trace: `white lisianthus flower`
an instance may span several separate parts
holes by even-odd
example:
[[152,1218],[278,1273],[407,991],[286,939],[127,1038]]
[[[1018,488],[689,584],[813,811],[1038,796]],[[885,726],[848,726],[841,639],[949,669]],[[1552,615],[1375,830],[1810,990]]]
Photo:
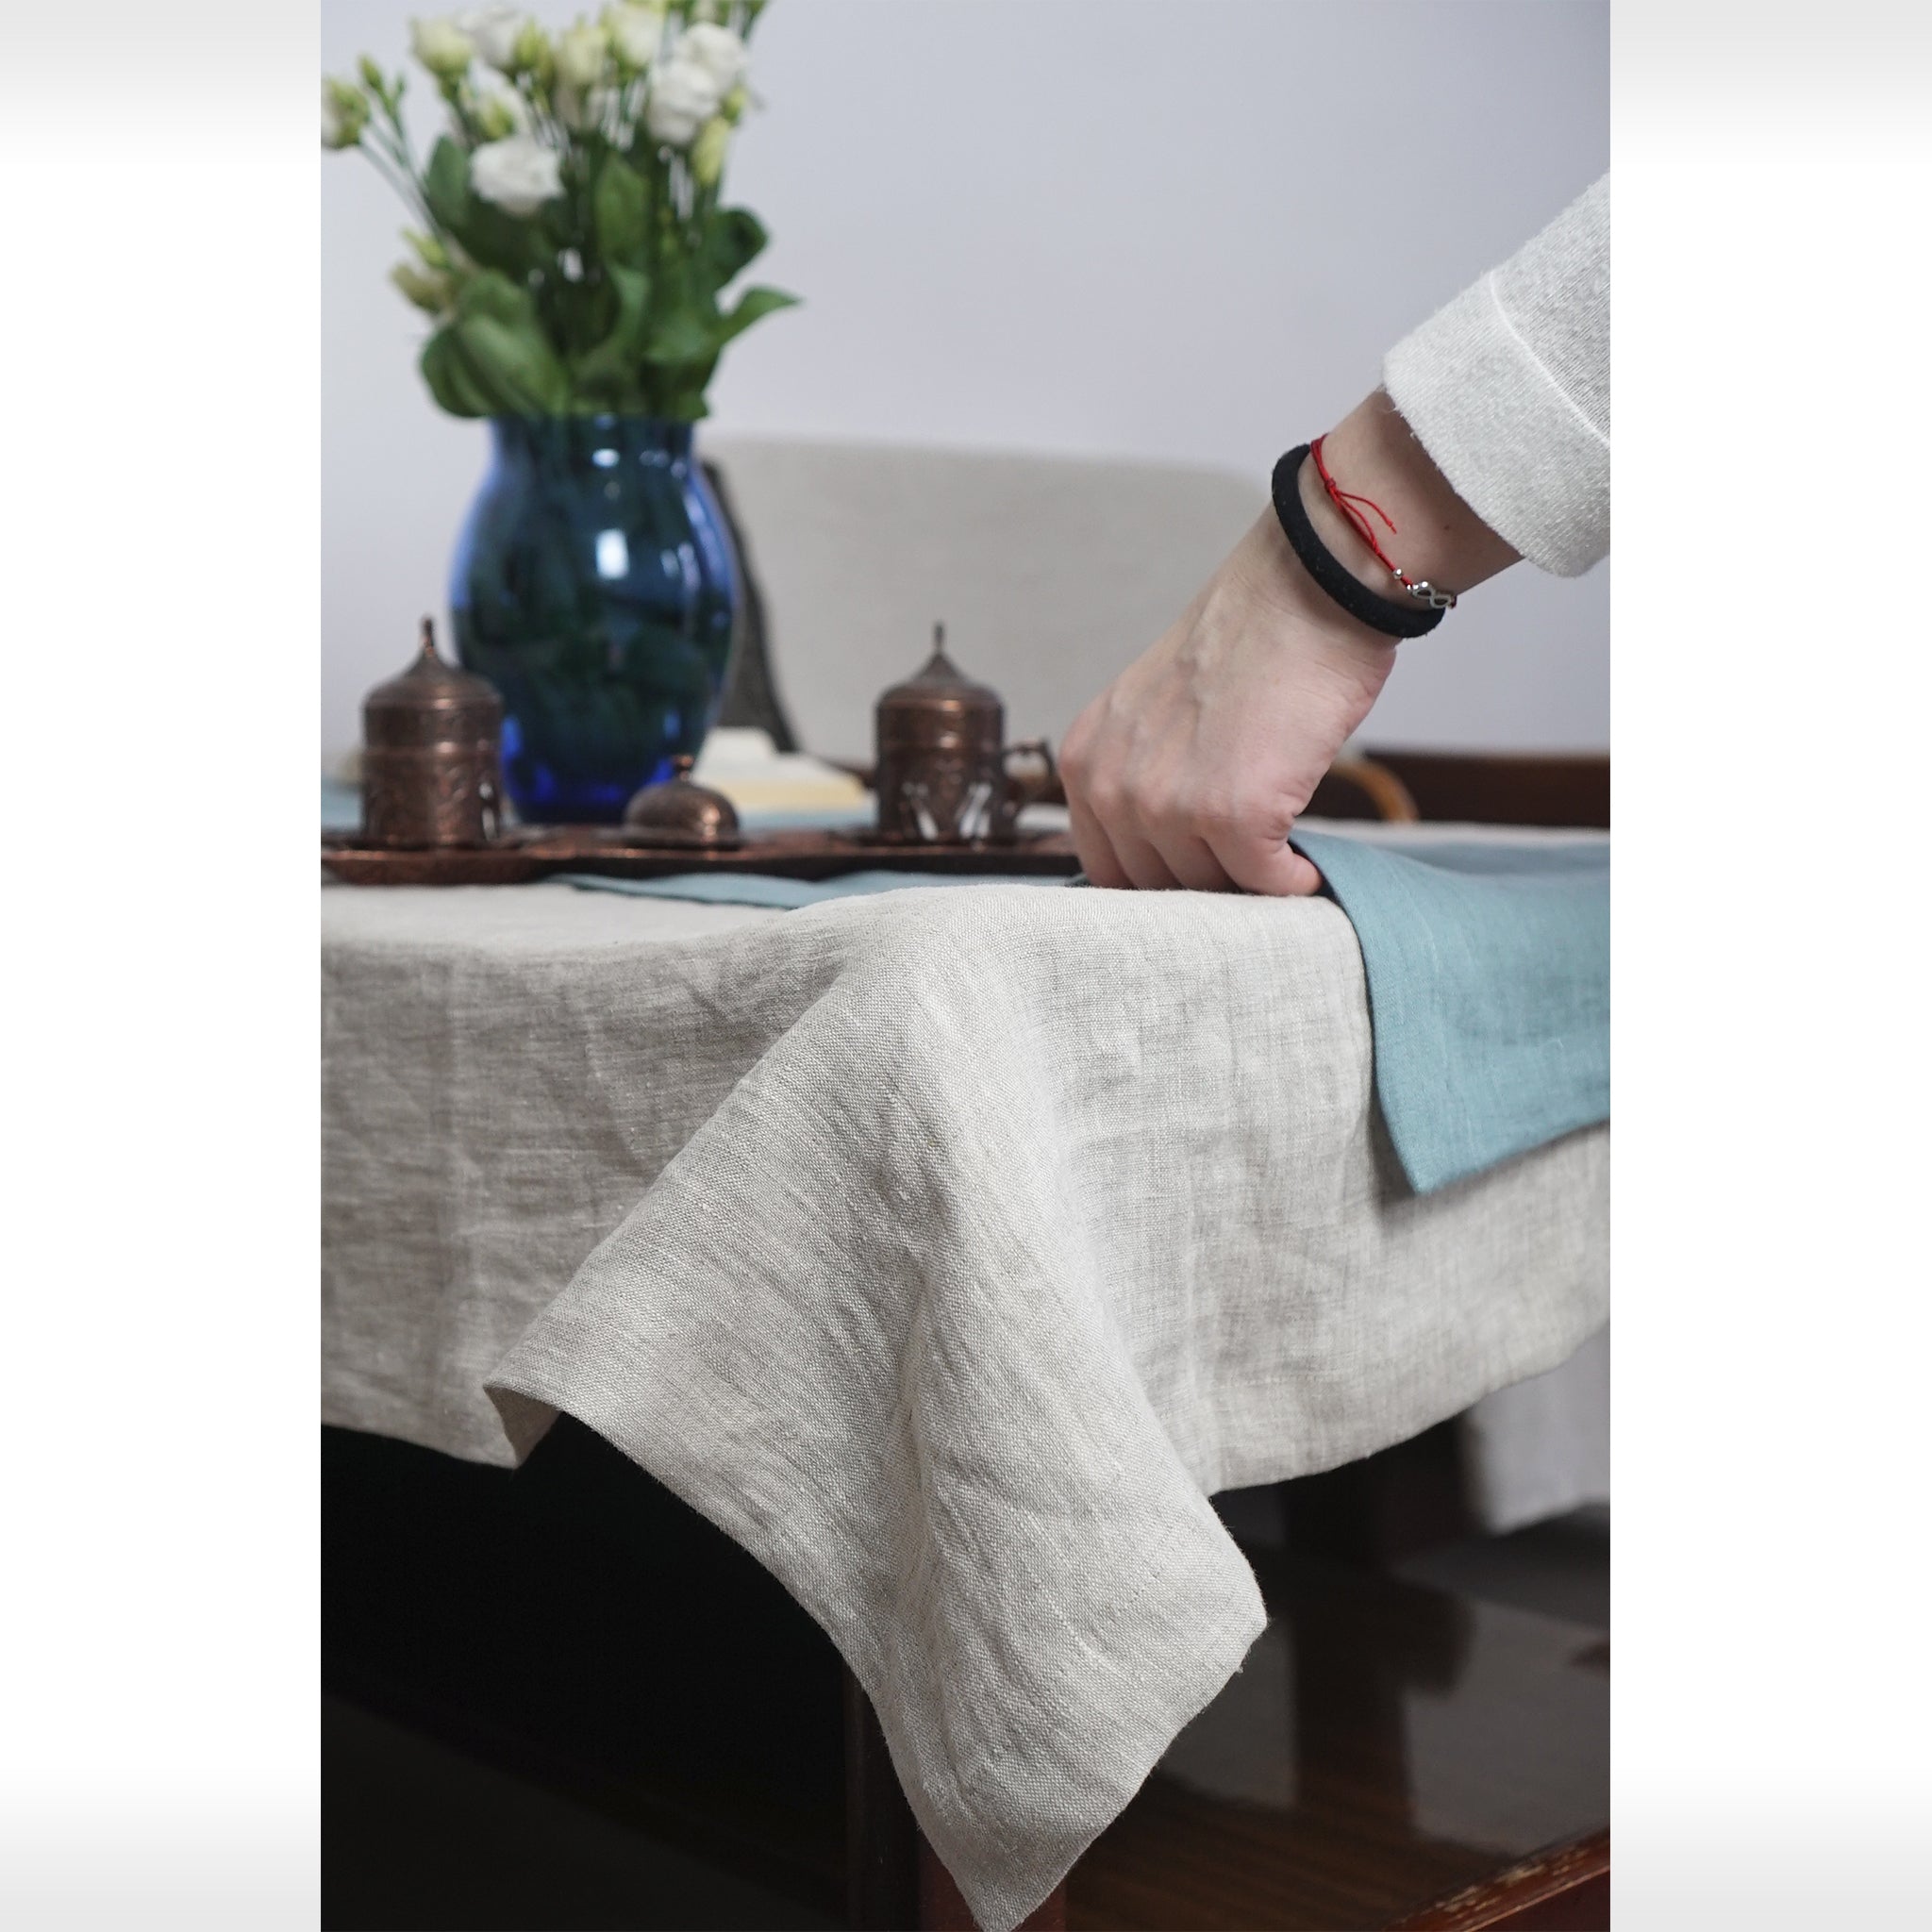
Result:
[[702,22],[689,27],[677,41],[674,58],[696,65],[709,75],[721,97],[731,92],[744,77],[749,61],[745,44],[737,33],[724,26]]
[[497,72],[508,75],[515,71],[517,42],[522,30],[523,17],[516,6],[495,5],[458,15],[457,25],[469,37],[479,58]]
[[701,187],[708,188],[716,185],[722,175],[731,132],[731,122],[720,114],[706,123],[691,147],[690,157],[692,178]]
[[461,76],[470,65],[475,52],[471,42],[452,19],[441,18],[427,21],[412,20],[410,25],[412,53],[422,65],[440,79],[453,80]]
[[675,58],[655,74],[643,121],[654,140],[678,148],[687,145],[704,124],[716,113],[721,104],[721,92],[710,74],[701,65]]
[[479,196],[515,216],[527,217],[562,193],[558,154],[527,135],[520,134],[477,147],[470,158],[470,185]]
[[621,68],[631,75],[644,72],[656,58],[662,31],[662,14],[647,6],[622,4],[608,7],[602,18],[610,47]]
[[559,36],[557,46],[556,68],[559,84],[582,92],[593,88],[602,76],[608,49],[604,28],[581,21]]

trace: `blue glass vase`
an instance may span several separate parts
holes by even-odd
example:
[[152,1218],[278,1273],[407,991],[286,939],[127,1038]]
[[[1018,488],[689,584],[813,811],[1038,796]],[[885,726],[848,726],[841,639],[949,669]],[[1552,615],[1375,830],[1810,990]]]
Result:
[[691,425],[635,417],[493,418],[491,463],[471,508],[453,560],[450,599],[459,662],[492,682],[504,698],[504,785],[521,818],[537,823],[616,823],[638,788],[669,776],[677,755],[696,757],[719,706],[730,658],[739,576],[725,523],[691,450]]

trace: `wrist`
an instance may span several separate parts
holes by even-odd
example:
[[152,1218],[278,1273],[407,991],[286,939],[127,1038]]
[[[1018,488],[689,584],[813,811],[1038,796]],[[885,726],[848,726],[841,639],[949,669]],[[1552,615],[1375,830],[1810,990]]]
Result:
[[1290,635],[1318,647],[1324,654],[1353,668],[1384,675],[1392,662],[1399,641],[1355,617],[1335,601],[1307,572],[1288,540],[1272,507],[1253,525],[1231,559],[1250,596],[1267,603],[1272,615],[1287,621]]
[[[1519,555],[1459,498],[1383,391],[1374,391],[1324,439],[1321,455],[1340,489],[1370,499],[1387,514],[1393,531],[1371,518],[1383,551],[1407,576],[1459,594],[1515,562]],[[1397,605],[1412,601],[1353,521],[1331,499],[1312,458],[1304,462],[1298,479],[1299,496],[1324,546],[1362,585]]]

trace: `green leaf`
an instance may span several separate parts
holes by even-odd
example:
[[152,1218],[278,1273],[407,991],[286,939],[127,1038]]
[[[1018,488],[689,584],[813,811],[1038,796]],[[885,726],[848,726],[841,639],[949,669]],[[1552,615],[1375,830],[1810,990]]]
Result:
[[555,258],[535,222],[514,216],[489,203],[473,197],[466,225],[458,237],[469,254],[478,262],[521,276]]
[[534,415],[562,414],[571,400],[569,375],[543,331],[529,294],[500,275],[487,272],[473,277],[458,299],[455,337],[472,370],[505,412]]
[[424,175],[423,184],[425,203],[438,224],[460,240],[467,223],[474,199],[470,191],[467,155],[447,135],[438,140]]
[[565,370],[541,336],[533,330],[516,330],[491,319],[478,317],[457,324],[458,340],[489,390],[501,399],[506,413],[535,416],[559,415],[567,411],[570,383]]
[[535,304],[529,292],[500,273],[488,269],[471,277],[460,292],[457,306],[458,320],[480,315],[514,326],[536,322]]
[[647,330],[648,279],[641,272],[611,264],[606,270],[617,295],[618,316],[610,334],[577,360],[574,367],[575,387],[579,392],[615,400],[622,399],[637,389]]
[[647,192],[641,175],[617,154],[611,153],[599,172],[592,196],[592,223],[598,245],[607,264],[634,265],[642,260],[648,238]]
[[711,353],[715,306],[703,289],[690,258],[677,254],[663,261],[654,290],[654,317],[645,345],[645,358],[654,364],[679,365],[697,361]]
[[768,236],[763,225],[748,210],[741,208],[718,208],[708,217],[699,245],[699,253],[712,291],[721,290],[741,273],[767,245]]
[[646,359],[655,363],[679,365],[700,360],[709,354],[713,346],[714,332],[701,313],[691,308],[681,308],[661,317],[651,329],[645,347]]
[[755,286],[745,291],[730,311],[721,317],[713,333],[714,346],[722,347],[765,316],[789,307],[797,306],[800,298],[773,288]]
[[454,326],[439,329],[425,343],[420,358],[420,369],[438,406],[454,416],[469,418],[488,416],[497,412],[495,403],[476,376],[457,340]]

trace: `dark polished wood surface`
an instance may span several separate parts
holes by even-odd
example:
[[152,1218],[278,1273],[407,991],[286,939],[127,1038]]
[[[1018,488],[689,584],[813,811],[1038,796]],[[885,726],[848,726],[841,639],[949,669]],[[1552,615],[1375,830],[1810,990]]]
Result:
[[846,1797],[846,1911],[855,1932],[891,1932],[922,1925],[922,1857],[930,1857],[893,1766],[875,1711],[850,1672],[844,1674]]
[[[803,1922],[846,1909],[848,1775],[878,1781],[885,1754],[849,1760],[842,1668],[828,1640],[758,1563],[602,1441],[566,1418],[522,1472],[483,1469],[376,1438],[325,1431],[324,1681],[333,1693],[799,1903]],[[1378,1929],[1607,1822],[1607,1659],[1603,1629],[1412,1586],[1334,1560],[1248,1544],[1272,1618],[1244,1669],[1185,1733],[1124,1812],[1087,1854],[1065,1890],[1066,1924],[1112,1932],[1193,1927]],[[370,1907],[381,1886],[361,1869],[354,1915],[331,1908],[349,1890],[329,1876],[358,1864],[357,1807],[325,1758],[324,1924],[404,1931],[440,1922]],[[919,1882],[903,1830],[868,1909],[900,1923]],[[544,1932],[525,1909],[515,1919],[470,1910],[472,1932],[500,1924]],[[953,1922],[928,1871],[928,1923]],[[633,1924],[666,1925],[658,1900],[642,1897]]]
[[1182,1736],[1133,1802],[1083,1859],[1069,1884],[1069,1925],[1091,1932],[1237,1927],[1337,1932],[1386,1926],[1438,1896],[1496,1875],[1529,1854],[1607,1824],[1608,1697],[1600,1630],[1513,1608],[1457,1598],[1316,1557],[1250,1549],[1271,1620],[1242,1672]]
[[1610,1833],[1606,1829],[1540,1853],[1492,1878],[1474,1883],[1402,1918],[1388,1932],[1606,1932],[1610,1923]]

